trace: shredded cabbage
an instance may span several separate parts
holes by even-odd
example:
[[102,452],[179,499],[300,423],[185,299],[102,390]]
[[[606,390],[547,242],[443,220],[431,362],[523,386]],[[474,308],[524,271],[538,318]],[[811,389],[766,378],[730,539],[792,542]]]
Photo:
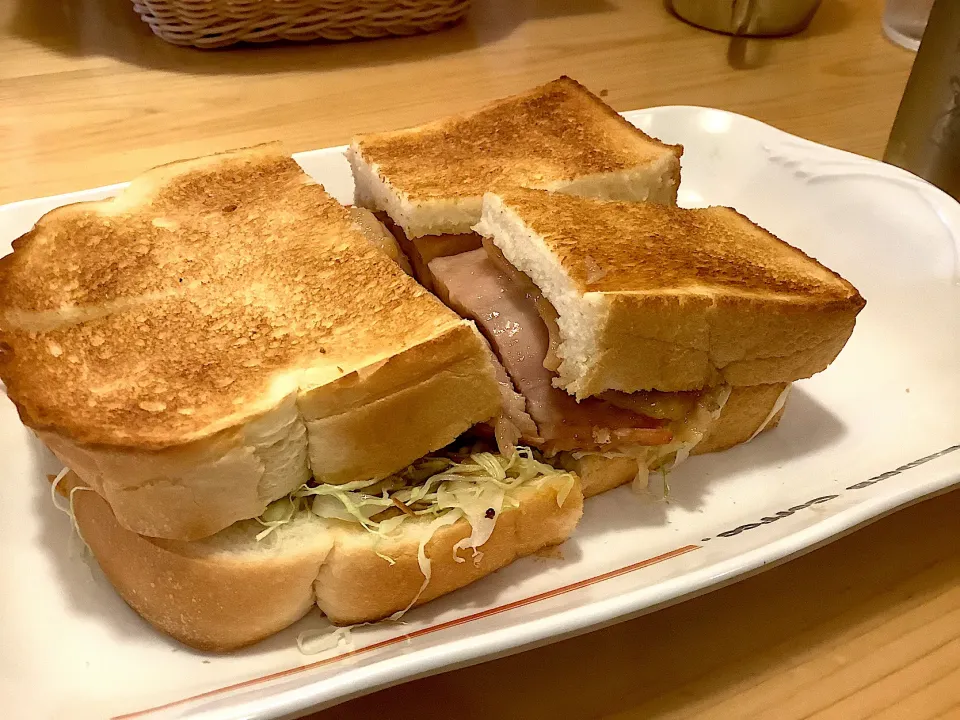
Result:
[[576,477],[569,473],[564,483],[558,490],[556,498],[558,507],[562,508],[571,491],[576,483]]
[[459,563],[464,561],[458,551],[470,548],[475,563],[479,563],[482,558],[479,548],[486,543],[492,534],[501,513],[506,490],[493,483],[478,485],[463,481],[446,482],[442,490],[443,496],[438,490],[438,505],[443,508],[459,508],[471,527],[471,535],[458,541],[453,548],[454,560]]
[[704,395],[699,401],[691,416],[685,421],[684,434],[684,439],[677,438],[669,447],[674,453],[672,459],[668,458],[666,464],[667,470],[671,470],[687,459],[694,448],[706,435],[719,417],[732,391],[731,385],[722,385],[712,393]]
[[663,495],[665,499],[668,499],[670,494],[670,488],[668,478],[669,470],[668,466],[665,464],[660,467],[663,485]]
[[706,435],[719,417],[731,393],[731,386],[723,385],[717,387],[701,396],[694,410],[681,422],[673,423],[674,439],[669,443],[657,446],[622,446],[617,449],[600,452],[590,451],[574,451],[570,453],[573,458],[579,460],[592,455],[597,455],[608,458],[629,457],[637,460],[637,472],[631,484],[631,488],[634,492],[641,493],[648,491],[650,469],[660,471],[663,479],[663,498],[668,499],[670,491],[668,473],[688,458],[691,452]]
[[645,461],[638,460],[638,468],[637,473],[631,483],[631,489],[637,493],[641,492],[647,489],[649,482],[649,469]]
[[681,426],[675,433],[674,441],[665,445],[651,448],[645,459],[646,466],[640,461],[641,468],[633,482],[634,489],[646,488],[648,481],[648,469],[658,469],[662,474],[664,499],[668,499],[670,492],[668,473],[688,458],[691,452],[704,438],[719,417],[733,389],[728,385],[723,385],[702,396],[693,412],[684,420]]
[[763,421],[755,430],[746,442],[750,442],[760,434],[780,411],[783,407],[791,391],[792,384],[787,384],[781,392],[767,415]]
[[381,542],[398,536],[401,530],[411,519],[420,518],[431,521],[422,529],[418,550],[418,563],[425,580],[408,607],[392,616],[397,619],[418,600],[430,580],[430,561],[426,554],[426,545],[438,530],[463,518],[469,523],[472,533],[455,544],[452,555],[457,562],[464,562],[461,551],[470,550],[473,561],[478,564],[482,558],[481,548],[490,538],[504,507],[519,507],[519,500],[510,493],[522,486],[541,487],[545,481],[560,482],[557,488],[557,504],[562,507],[576,483],[576,476],[538,460],[528,446],[512,446],[512,452],[499,454],[465,449],[459,452],[450,451],[425,457],[389,478],[353,482],[341,485],[322,484],[314,486],[304,485],[285,499],[272,503],[258,520],[265,528],[256,537],[260,541],[279,527],[291,521],[297,513],[308,510],[319,517],[355,523],[378,538],[373,551],[386,562],[394,565],[396,560],[380,550]]
[[277,528],[290,522],[293,518],[301,509],[301,502],[297,499],[293,497],[287,497],[270,504],[262,515],[255,519],[266,528],[256,535],[256,540],[261,541],[271,534]]
[[432,521],[423,532],[418,547],[418,564],[424,579],[420,587],[414,597],[406,607],[390,616],[390,620],[397,620],[405,614],[410,608],[414,606],[428,585],[432,575],[430,559],[427,557],[425,549],[428,542],[439,529],[457,522],[463,516],[458,510],[452,510],[442,515]]
[[[458,509],[471,525],[471,536],[458,544],[457,551],[469,548],[476,554],[480,546],[488,539],[504,504],[513,507],[519,505],[515,498],[508,498],[508,492],[522,485],[555,476],[566,477],[567,483],[558,494],[558,501],[562,505],[575,481],[572,476],[536,459],[529,447],[515,447],[513,453],[506,455],[483,452],[463,453],[454,457],[430,456],[410,466],[397,475],[383,480],[361,481],[340,485],[303,486],[291,496],[296,500],[310,500],[310,510],[319,517],[359,523],[366,530],[382,538],[395,537],[403,524],[412,517],[434,517],[448,510]],[[385,511],[404,507],[404,514],[381,516]],[[265,517],[260,520],[266,525],[271,521]],[[383,486],[381,493],[369,492]],[[389,492],[386,487],[400,488]],[[282,523],[285,516],[274,521]]]
[[84,486],[76,486],[70,489],[67,498],[68,501],[66,507],[60,505],[57,499],[57,494],[59,485],[70,471],[69,467],[64,467],[56,476],[51,483],[51,501],[55,508],[68,516],[75,534],[82,544],[84,552],[91,553],[90,547],[83,536],[77,523],[74,508],[74,497],[77,492],[86,491],[94,492],[91,488]]
[[60,505],[57,500],[57,492],[60,484],[69,472],[69,468],[64,467],[55,477],[51,483],[51,487],[50,490],[52,503],[56,509],[70,516],[72,522],[73,520],[73,513],[67,508]]

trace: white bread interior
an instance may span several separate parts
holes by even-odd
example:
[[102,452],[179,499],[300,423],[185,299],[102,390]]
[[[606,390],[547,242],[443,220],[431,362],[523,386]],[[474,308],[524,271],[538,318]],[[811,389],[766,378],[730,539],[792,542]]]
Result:
[[[375,163],[369,162],[364,158],[360,147],[354,142],[345,153],[352,169],[355,185],[355,202],[359,206],[373,210],[386,212],[396,224],[402,227],[407,237],[412,238],[435,235],[468,233],[481,218],[483,195],[414,198],[393,186]],[[588,175],[566,180],[543,183],[530,182],[529,186],[557,192],[609,200],[646,201],[675,205],[679,180],[679,161],[672,155],[668,154],[649,163],[622,171]]]
[[[77,527],[109,580],[127,603],[155,627],[194,648],[224,652],[249,645],[280,631],[305,615],[314,604],[335,624],[345,625],[383,619],[411,604],[424,581],[417,560],[417,549],[427,522],[419,519],[405,522],[397,539],[376,543],[376,537],[353,524],[321,519],[306,511],[259,542],[255,536],[264,528],[253,520],[241,521],[209,537],[191,542],[146,538],[121,527],[107,503],[93,491],[77,491],[72,498]],[[464,520],[438,530],[425,547],[433,576],[415,604],[419,605],[470,583],[526,555],[567,539],[582,515],[582,495],[576,483],[560,507],[557,502],[561,481],[549,477],[539,487],[525,486],[513,492],[520,507],[504,507],[492,535],[481,549],[483,554],[476,563],[467,550],[464,563],[454,561],[453,546],[471,532]],[[72,472],[62,481],[65,491],[83,484]],[[375,553],[379,552],[395,559],[393,565]]]
[[540,236],[525,224],[515,212],[506,206],[498,195],[488,193],[485,197],[481,219],[474,228],[477,233],[492,240],[511,264],[528,276],[557,311],[557,321],[561,339],[557,352],[562,361],[555,382],[580,398],[587,396],[579,379],[585,375],[590,364],[600,351],[601,329],[607,324],[611,308],[606,297],[599,293],[581,293],[557,257],[549,250]]
[[297,405],[306,425],[311,470],[318,482],[338,484],[359,480],[383,477],[448,444],[479,421],[491,419],[499,410],[499,389],[486,342],[472,323],[465,321],[457,329],[418,345],[404,353],[380,360],[323,386],[301,392]]

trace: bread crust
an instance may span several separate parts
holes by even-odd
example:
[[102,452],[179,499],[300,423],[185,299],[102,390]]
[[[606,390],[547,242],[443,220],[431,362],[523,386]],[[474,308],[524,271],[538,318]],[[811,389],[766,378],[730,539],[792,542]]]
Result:
[[301,413],[306,417],[311,469],[319,482],[338,484],[374,477],[382,477],[449,443],[480,420],[491,419],[500,409],[500,396],[493,365],[483,338],[472,323],[465,321],[446,334],[347,378],[304,395],[300,401]]
[[604,297],[608,307],[598,334],[599,350],[586,373],[580,379],[566,381],[582,397],[613,389],[631,393],[638,390],[685,391],[724,383],[739,386],[792,382],[821,372],[835,359],[853,332],[856,316],[864,302],[858,297],[847,299],[803,299],[730,295],[708,296],[625,294]]
[[[260,641],[301,618],[314,604],[313,584],[321,565],[333,547],[333,536],[317,518],[316,531],[302,533],[306,539],[296,543],[289,529],[281,528],[272,541],[233,548],[222,538],[215,537],[195,542],[167,541],[145,538],[117,524],[109,504],[93,491],[75,491],[72,503],[77,527],[109,581],[128,604],[157,629],[196,649],[222,652],[235,649]],[[235,529],[242,536],[252,537],[262,528],[252,520]],[[63,480],[66,487],[84,486],[72,472]]]
[[[337,625],[380,620],[409,605],[424,581],[417,560],[418,530],[404,525],[402,539],[377,544],[373,535],[346,523],[325,521],[304,512],[293,525],[281,526],[259,544],[253,537],[263,528],[253,521],[241,522],[216,535],[194,542],[145,538],[120,527],[106,502],[93,491],[77,491],[72,498],[77,527],[106,575],[123,599],[153,626],[194,648],[223,652],[249,645],[285,628],[307,613],[315,603]],[[505,508],[477,564],[466,550],[460,564],[453,559],[453,546],[470,532],[465,520],[438,530],[425,549],[432,565],[432,579],[416,604],[421,604],[466,585],[542,547],[565,541],[582,515],[582,495],[577,482],[559,508],[557,501],[558,482],[545,482],[541,488],[521,488],[518,508]],[[72,472],[64,480],[65,489],[83,484]],[[396,558],[394,566],[376,555],[376,551]]]
[[591,454],[575,459],[571,453],[561,453],[558,457],[556,462],[563,467],[577,474],[581,479],[584,497],[588,498],[608,491],[632,481],[636,478],[639,468],[637,459],[629,457],[608,457],[598,454]]

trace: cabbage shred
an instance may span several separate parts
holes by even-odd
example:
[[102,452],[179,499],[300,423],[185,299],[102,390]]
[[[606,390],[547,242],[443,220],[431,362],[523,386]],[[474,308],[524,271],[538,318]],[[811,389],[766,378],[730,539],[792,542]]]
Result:
[[[575,476],[538,460],[531,448],[520,446],[505,455],[465,449],[458,451],[445,450],[422,458],[399,473],[384,478],[341,484],[304,485],[287,498],[271,504],[258,521],[265,527],[256,537],[260,541],[305,509],[322,518],[356,523],[381,540],[399,537],[403,525],[418,518],[428,522],[419,532],[418,563],[425,580],[410,606],[414,604],[428,584],[431,576],[430,561],[426,554],[426,545],[439,529],[465,518],[471,529],[470,535],[455,544],[453,551],[456,562],[466,562],[465,552],[477,564],[483,558],[481,547],[489,540],[504,507],[517,507],[520,503],[508,493],[523,486],[538,487],[549,478],[562,481],[557,492],[557,506],[562,507],[576,482]],[[377,547],[375,553],[392,565],[395,561]]]
[[[452,513],[468,520],[472,530],[470,537],[459,542],[455,549],[458,561],[463,561],[459,551],[470,550],[475,561],[482,556],[479,549],[489,538],[504,505],[516,506],[518,502],[507,493],[524,485],[538,484],[548,477],[567,479],[558,493],[558,503],[562,505],[575,481],[573,476],[538,460],[530,448],[517,446],[509,456],[487,452],[446,452],[425,457],[399,473],[383,479],[332,485],[303,486],[291,496],[291,504],[306,503],[314,514],[323,518],[355,522],[368,531],[382,538],[397,537],[402,525],[414,518],[432,519]],[[261,521],[269,528],[270,518],[262,517]],[[397,501],[406,508],[400,514]]]

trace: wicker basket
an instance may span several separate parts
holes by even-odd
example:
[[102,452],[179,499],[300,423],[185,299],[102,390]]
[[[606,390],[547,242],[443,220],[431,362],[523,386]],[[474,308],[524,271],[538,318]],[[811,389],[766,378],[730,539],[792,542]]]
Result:
[[414,34],[435,31],[461,19],[468,10],[470,0],[133,0],[134,8],[156,35],[173,44],[209,48],[218,48],[241,42],[340,40]]

